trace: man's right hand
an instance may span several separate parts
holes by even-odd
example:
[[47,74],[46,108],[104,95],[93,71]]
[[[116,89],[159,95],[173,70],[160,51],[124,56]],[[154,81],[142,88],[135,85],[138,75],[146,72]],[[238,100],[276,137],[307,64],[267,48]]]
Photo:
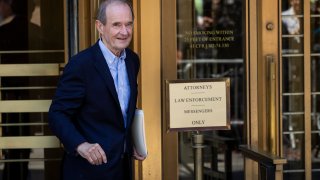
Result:
[[103,163],[107,163],[107,158],[105,153],[99,144],[95,143],[96,144],[91,144],[87,142],[85,142],[81,144],[77,147],[77,152],[84,158],[88,160],[88,162],[92,164],[93,165],[100,165]]

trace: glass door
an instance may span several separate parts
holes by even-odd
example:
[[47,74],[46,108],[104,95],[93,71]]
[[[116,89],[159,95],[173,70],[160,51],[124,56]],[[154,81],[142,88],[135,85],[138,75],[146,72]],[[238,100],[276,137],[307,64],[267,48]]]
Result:
[[0,0],[0,100],[0,179],[6,180],[47,179],[59,179],[59,167],[61,156],[61,149],[60,144],[56,137],[52,136],[48,127],[47,118],[47,113],[60,73],[61,68],[65,62],[66,52],[65,40],[66,22],[66,10],[65,5],[66,1],[62,0],[49,1],[37,0],[29,0],[25,1],[17,0]]
[[310,39],[311,37],[310,43],[310,47],[311,51],[310,56],[311,64],[310,62],[311,82],[311,123],[311,157],[312,179],[316,179],[320,178],[320,157],[319,153],[320,149],[320,0],[311,0],[310,3]]
[[320,38],[320,0],[314,0],[306,1],[300,0],[282,0],[281,5],[282,34],[281,32],[282,48],[281,54],[282,92],[281,96],[282,104],[282,141],[283,155],[287,158],[288,162],[284,167],[283,175],[284,179],[320,179],[320,162],[319,151],[320,143],[319,139],[320,127],[320,118],[319,114],[320,110],[320,88],[319,84],[320,80],[319,65],[320,50],[319,46]]
[[[239,0],[230,0],[226,1],[220,0],[176,0],[176,41],[177,47],[176,65],[177,79],[211,79],[229,77],[231,81],[231,130],[211,131],[199,132],[204,135],[204,139],[206,146],[203,150],[204,154],[204,179],[232,179],[232,177],[239,179],[243,179],[243,159],[241,152],[237,151],[238,146],[243,143],[244,114],[245,110],[244,71],[244,64],[243,17],[243,1]],[[194,171],[194,161],[192,143],[192,134],[197,132],[178,132],[179,173],[179,179],[183,180],[192,178]]]
[[[236,148],[240,144],[247,144],[276,155],[285,157],[287,161],[280,173],[281,179],[298,179],[304,180],[319,179],[320,169],[320,122],[320,75],[319,71],[320,61],[320,0],[270,0],[266,1],[256,0],[176,0],[169,8],[173,7],[168,16],[164,15],[169,24],[163,23],[163,37],[167,37],[163,42],[164,69],[171,71],[165,71],[163,77],[167,78],[190,79],[225,77],[231,77],[231,131],[210,131],[204,132],[208,146],[204,148],[205,176],[222,176],[231,171],[233,178],[239,178],[236,163],[242,162],[241,157],[236,151],[232,153],[231,167],[226,165],[229,161],[227,153],[233,141]],[[193,159],[192,148],[190,139],[192,132],[179,132],[178,137],[178,175],[180,179],[186,179],[193,176]],[[246,160],[245,167],[246,179],[258,179],[258,170],[255,164]],[[172,138],[163,140],[169,142],[176,141]],[[166,154],[170,150],[164,149]]]

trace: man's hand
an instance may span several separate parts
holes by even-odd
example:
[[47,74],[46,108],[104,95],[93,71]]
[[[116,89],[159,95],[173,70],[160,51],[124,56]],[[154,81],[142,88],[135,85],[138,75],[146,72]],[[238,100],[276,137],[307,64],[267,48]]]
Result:
[[143,160],[147,158],[138,154],[135,147],[133,147],[134,151],[133,153],[133,157],[137,160],[143,161]]
[[92,164],[93,165],[100,165],[103,163],[107,163],[107,158],[105,153],[99,144],[95,143],[96,144],[91,144],[87,142],[85,142],[81,144],[77,147],[77,152],[84,158],[88,160],[88,162]]

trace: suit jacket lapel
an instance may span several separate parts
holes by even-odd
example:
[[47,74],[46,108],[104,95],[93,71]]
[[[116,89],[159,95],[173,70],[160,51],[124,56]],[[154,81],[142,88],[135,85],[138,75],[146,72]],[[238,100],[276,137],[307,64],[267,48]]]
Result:
[[94,51],[93,53],[95,57],[95,61],[94,63],[95,67],[103,79],[105,80],[107,87],[111,93],[121,111],[121,109],[117,94],[113,78],[110,71],[107,63],[101,51],[98,43],[96,43],[93,47]]
[[[93,46],[93,48],[94,52],[93,52],[95,60],[94,65],[95,63],[95,67],[104,80],[105,80],[107,87],[111,93],[119,108],[119,109],[121,113],[121,107],[119,102],[118,97],[114,83],[114,81],[110,71],[107,63],[100,49],[98,42]],[[135,111],[135,102],[134,98],[136,98],[134,93],[136,93],[136,83],[135,75],[133,71],[134,66],[132,61],[130,61],[131,57],[130,53],[127,53],[127,55],[125,61],[128,78],[130,86],[130,94],[131,92],[128,108],[128,117],[127,122],[128,126],[131,122],[130,118]],[[124,123],[122,120],[121,123],[124,127]]]
[[127,56],[125,60],[126,68],[129,82],[130,86],[130,93],[131,93],[128,106],[128,115],[127,124],[130,124],[131,119],[130,118],[132,113],[134,113],[135,108],[132,107],[135,107],[134,101],[135,102],[134,98],[136,98],[134,93],[136,92],[135,87],[136,89],[136,83],[134,76],[135,78],[135,75],[133,71],[133,61],[130,61],[131,56],[129,55],[131,54],[127,53]]

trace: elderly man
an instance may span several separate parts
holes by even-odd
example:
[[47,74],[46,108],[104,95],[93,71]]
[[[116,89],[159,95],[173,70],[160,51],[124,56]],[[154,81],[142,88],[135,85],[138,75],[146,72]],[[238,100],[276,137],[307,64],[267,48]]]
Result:
[[128,1],[122,0],[108,0],[101,3],[97,14],[96,27],[100,34],[100,38],[96,44],[73,57],[66,66],[57,88],[56,94],[52,102],[49,112],[49,124],[53,132],[62,142],[66,151],[63,162],[63,179],[70,180],[84,179],[97,180],[123,180],[132,179],[132,155],[135,159],[142,160],[145,158],[136,153],[132,143],[131,132],[131,126],[136,108],[137,92],[137,77],[139,69],[139,58],[134,52],[127,48],[132,38],[133,23],[134,17],[132,7]]

